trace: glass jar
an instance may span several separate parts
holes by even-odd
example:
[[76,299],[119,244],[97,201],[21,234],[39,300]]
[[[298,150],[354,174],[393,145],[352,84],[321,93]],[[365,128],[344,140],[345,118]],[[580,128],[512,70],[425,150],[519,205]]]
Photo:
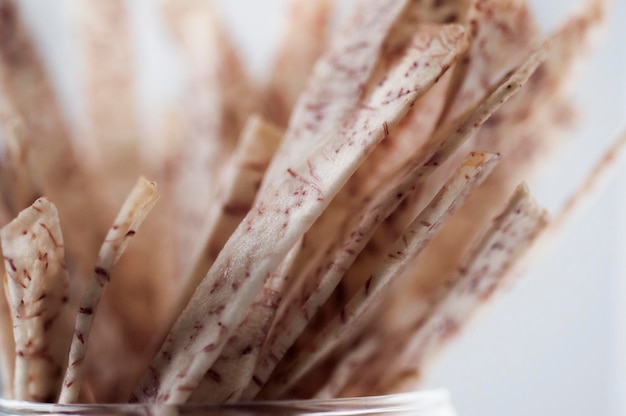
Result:
[[263,401],[237,404],[215,405],[190,404],[177,406],[171,405],[136,404],[84,405],[66,405],[24,402],[0,399],[0,415],[12,416],[33,415],[65,415],[124,416],[132,415],[143,416],[237,416],[278,415],[291,416],[314,415],[324,416],[333,415],[396,415],[429,416],[456,416],[455,412],[451,405],[448,392],[443,390],[433,390],[372,397],[320,400]]

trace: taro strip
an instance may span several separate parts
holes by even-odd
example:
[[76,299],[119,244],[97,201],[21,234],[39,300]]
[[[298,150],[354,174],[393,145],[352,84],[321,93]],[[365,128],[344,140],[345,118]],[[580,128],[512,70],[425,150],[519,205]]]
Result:
[[104,288],[110,279],[112,269],[117,261],[124,252],[131,238],[136,234],[137,230],[155,204],[159,195],[155,184],[141,177],[124,203],[105,239],[100,250],[92,279],[86,288],[80,303],[73,335],[67,368],[59,401],[61,403],[73,403],[77,400],[81,387],[84,369],[84,361],[87,349],[90,332],[94,316],[97,310]]
[[21,212],[18,217],[0,230],[0,236],[7,278],[5,289],[11,311],[16,354],[13,391],[15,399],[28,401],[51,402],[55,401],[60,390],[63,368],[66,362],[71,336],[71,315],[68,307],[69,293],[69,279],[65,265],[63,240],[56,208],[46,198],[40,198],[29,207]]
[[201,382],[190,398],[189,402],[212,402],[217,403],[238,401],[244,389],[248,384],[253,374],[260,350],[269,330],[284,291],[289,274],[285,270],[293,263],[293,258],[298,251],[298,245],[296,245],[266,281],[263,287],[248,310],[244,319],[227,343],[219,357],[206,374]]
[[84,67],[86,100],[86,106],[89,122],[89,133],[97,146],[98,157],[107,173],[108,185],[113,187],[113,204],[121,203],[128,186],[135,180],[139,173],[137,147],[139,133],[134,92],[136,71],[132,57],[133,47],[131,39],[128,4],[122,0],[87,2],[79,1],[75,3],[80,18],[79,37]]
[[379,56],[390,31],[405,10],[408,0],[399,0],[391,2],[383,0],[359,0],[354,6],[348,19],[340,28],[330,44],[328,49],[315,65],[306,89],[299,98],[290,118],[289,124],[282,143],[277,152],[277,156],[269,167],[264,180],[264,184],[270,183],[293,163],[301,159],[302,155],[308,154],[317,144],[315,138],[340,128],[340,123],[362,99],[364,90],[377,65]]
[[516,274],[524,264],[524,260],[535,242],[547,226],[547,216],[544,210],[538,206],[529,194],[525,185],[520,185],[515,191],[504,210],[500,213],[478,241],[470,254],[459,266],[456,273],[446,281],[431,298],[414,299],[425,306],[423,313],[412,317],[412,321],[404,326],[387,332],[387,337],[394,340],[388,348],[380,352],[394,357],[392,362],[382,366],[346,389],[342,394],[370,394],[375,392],[409,390],[415,388],[419,378],[445,343],[460,331],[480,306],[484,305],[509,276]]
[[452,86],[449,95],[449,108],[444,112],[441,123],[446,124],[455,121],[482,100],[497,82],[517,65],[539,40],[539,30],[525,1],[473,0],[466,17],[466,22],[470,29],[471,45],[465,58],[460,60],[461,64],[454,68]]
[[367,280],[364,285],[341,310],[336,318],[332,320],[304,350],[299,350],[295,359],[279,365],[261,394],[263,398],[280,397],[293,386],[315,365],[320,362],[342,342],[351,337],[362,324],[361,319],[375,304],[390,283],[407,265],[409,260],[418,255],[448,217],[462,202],[468,193],[486,177],[496,164],[498,156],[481,153],[471,153],[429,204],[417,217],[388,253],[385,260]]
[[[390,69],[389,76],[374,89],[364,101],[364,105],[344,121],[345,128],[319,138],[317,146],[311,153],[303,155],[261,191],[255,205],[230,238],[169,335],[153,363],[138,386],[132,399],[145,401],[184,402],[219,355],[225,343],[244,317],[244,313],[267,278],[298,240],[327,206],[340,189],[372,150],[407,111],[413,102],[428,90],[453,62],[464,46],[464,31],[458,26],[429,27],[418,32],[411,43],[421,44],[425,39],[429,39],[429,48],[407,48]],[[415,61],[430,60],[430,66],[414,66]]]
[[[472,113],[449,133],[449,129],[438,131],[425,149],[418,149],[416,155],[407,161],[403,167],[398,169],[405,175],[413,175],[421,180],[425,179],[459,147],[500,105],[509,98],[523,86],[541,61],[545,52],[541,47],[528,58],[526,62],[512,74],[501,82],[500,86]],[[305,315],[300,314],[301,306],[292,304],[290,308],[276,325],[279,329],[266,346],[257,366],[253,379],[242,396],[246,400],[254,397],[268,378],[278,361],[303,330],[311,315],[322,305],[329,295],[328,286],[332,290],[337,282],[329,276],[327,282],[313,283],[313,292],[303,294],[302,298],[307,300],[304,305]],[[438,145],[441,147],[429,158],[426,164],[420,165],[429,155],[428,151]],[[334,260],[328,264],[335,264]],[[400,173],[399,178],[404,177]]]
[[265,114],[271,121],[285,127],[298,97],[305,87],[308,78],[316,61],[326,46],[330,16],[335,0],[319,0],[315,1],[303,0],[292,0],[287,7],[287,14],[282,38],[277,57],[272,69],[270,79],[265,92]]
[[205,226],[201,233],[204,242],[192,258],[192,268],[189,276],[185,282],[187,290],[182,297],[185,306],[198,284],[206,274],[220,251],[230,236],[248,212],[252,206],[265,171],[282,137],[282,131],[258,117],[252,116],[243,131],[240,142],[232,157],[224,168],[224,172],[214,201],[207,215]]

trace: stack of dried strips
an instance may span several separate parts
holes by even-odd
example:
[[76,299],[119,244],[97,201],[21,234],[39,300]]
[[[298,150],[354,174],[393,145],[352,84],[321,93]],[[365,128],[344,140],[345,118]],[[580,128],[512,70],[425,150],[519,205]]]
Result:
[[184,104],[165,113],[148,136],[138,125],[134,104],[135,81],[128,14],[123,0],[77,2],[84,91],[88,118],[81,129],[69,129],[32,38],[21,21],[16,1],[0,0],[1,155],[0,238],[4,261],[4,294],[0,296],[1,366],[5,398],[58,402],[232,402],[241,400],[374,395],[415,389],[434,356],[485,302],[517,272],[539,237],[549,234],[589,194],[626,140],[623,136],[552,224],[522,182],[543,165],[572,125],[571,86],[578,65],[586,59],[605,14],[603,0],[590,0],[559,29],[544,39],[527,5],[522,0],[358,0],[326,45],[333,0],[293,0],[271,77],[262,86],[248,78],[213,5],[207,0],[167,0],[161,12],[187,70]]

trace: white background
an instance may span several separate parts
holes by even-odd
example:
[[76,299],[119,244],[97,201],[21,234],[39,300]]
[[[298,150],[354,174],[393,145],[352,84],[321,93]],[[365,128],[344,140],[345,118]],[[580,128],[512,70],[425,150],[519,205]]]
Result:
[[[467,416],[514,415],[626,415],[626,307],[621,306],[626,298],[626,282],[620,258],[624,257],[623,222],[626,171],[622,168],[607,192],[574,226],[570,227],[553,249],[533,264],[515,286],[502,296],[445,352],[426,381],[426,387],[448,387],[459,413]],[[546,206],[555,207],[560,198],[581,179],[626,118],[626,4],[616,0],[610,15],[611,24],[605,44],[595,56],[578,89],[583,117],[570,145],[560,153],[557,174],[546,177],[531,187]],[[180,90],[181,69],[171,54],[171,47],[150,0],[136,0],[130,3],[136,23],[138,62],[142,75],[140,83],[142,112],[147,119],[159,108],[159,103],[172,97]],[[59,92],[72,119],[80,118],[81,109],[77,76],[78,61],[73,53],[71,20],[69,2],[48,2],[30,0],[23,1],[28,21],[36,32],[46,56],[47,64],[59,83]],[[248,62],[259,76],[266,72],[273,45],[278,39],[284,0],[221,0],[221,5]],[[565,0],[533,1],[543,26],[548,29],[558,24],[576,2]]]

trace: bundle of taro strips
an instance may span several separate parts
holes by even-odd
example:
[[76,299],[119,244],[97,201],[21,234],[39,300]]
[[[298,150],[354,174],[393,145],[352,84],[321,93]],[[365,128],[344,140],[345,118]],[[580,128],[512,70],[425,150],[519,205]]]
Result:
[[5,397],[31,401],[88,402],[233,402],[242,400],[373,395],[414,389],[438,351],[514,273],[540,237],[548,234],[591,192],[624,141],[622,137],[552,223],[522,183],[544,162],[573,123],[570,96],[574,70],[587,56],[606,13],[603,0],[589,0],[553,34],[541,36],[528,6],[520,0],[358,0],[327,43],[333,0],[292,0],[271,77],[263,84],[249,80],[214,6],[207,0],[165,0],[161,13],[187,72],[182,104],[166,110],[148,135],[137,120],[133,92],[136,84],[127,4],[120,0],[77,2],[83,94],[87,116],[79,129],[69,127],[16,1],[0,0],[0,57],[2,142],[0,188],[0,238],[4,261],[4,294],[0,296],[1,366]]

